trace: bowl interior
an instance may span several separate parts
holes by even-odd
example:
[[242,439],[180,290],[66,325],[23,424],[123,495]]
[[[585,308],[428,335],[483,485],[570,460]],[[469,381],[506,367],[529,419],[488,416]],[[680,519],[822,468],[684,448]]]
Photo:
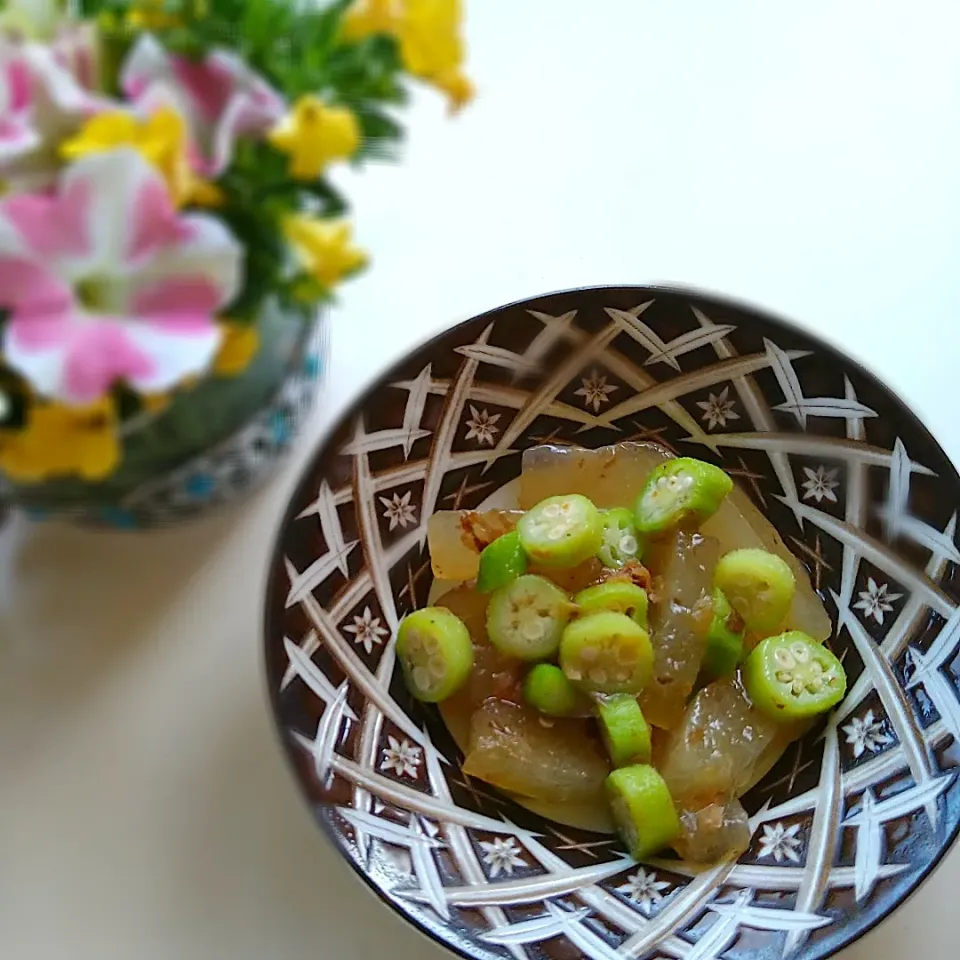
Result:
[[[279,536],[267,597],[265,641],[269,690],[280,735],[301,789],[329,838],[384,900],[435,938],[470,957],[677,957],[704,960],[722,955],[825,957],[860,935],[908,896],[949,847],[960,823],[960,794],[954,778],[960,717],[956,505],[960,500],[958,476],[940,447],[897,397],[853,362],[793,327],[740,305],[679,291],[631,287],[570,291],[507,306],[462,324],[417,349],[368,389],[320,450],[296,491]],[[744,802],[752,818],[753,844],[737,863],[702,868],[667,858],[640,866],[628,859],[615,839],[549,823],[460,772],[461,757],[435,711],[410,700],[395,669],[392,633],[400,617],[427,602],[432,579],[425,539],[427,518],[437,509],[476,508],[519,475],[523,449],[546,442],[595,447],[624,440],[652,441],[720,465],[731,473],[807,567],[836,625],[832,644],[850,676],[848,695],[823,728],[796,744]]]

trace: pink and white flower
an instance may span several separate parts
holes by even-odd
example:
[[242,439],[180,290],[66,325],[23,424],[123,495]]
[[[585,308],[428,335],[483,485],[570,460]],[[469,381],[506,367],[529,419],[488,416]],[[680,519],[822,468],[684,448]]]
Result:
[[51,48],[55,61],[73,77],[83,90],[94,91],[100,80],[100,51],[96,24],[86,22],[63,24],[57,31],[51,43]]
[[172,106],[187,119],[193,143],[202,159],[199,172],[206,176],[216,177],[230,164],[237,139],[243,137],[262,138],[288,111],[285,99],[233,52],[220,49],[211,50],[201,63],[168,53],[151,34],[143,34],[130,53],[121,72],[121,87],[141,112],[151,113],[160,105]]
[[11,310],[2,345],[6,360],[42,394],[75,404],[92,403],[119,380],[145,393],[161,392],[206,369],[215,355],[221,336],[214,316],[236,296],[242,277],[242,248],[221,222],[204,214],[177,215],[163,179],[135,150],[124,148],[83,158],[62,172],[55,193],[13,195],[0,201],[0,305]]
[[0,40],[0,164],[12,157],[18,157],[35,148],[39,143],[39,136],[30,124],[32,103],[31,78],[26,60],[12,44],[5,44]]
[[85,90],[70,73],[58,63],[50,48],[39,44],[13,42],[0,37],[0,179],[10,180],[16,188],[47,187],[55,177],[59,166],[58,147],[63,140],[77,131],[84,121],[104,106],[105,102]]

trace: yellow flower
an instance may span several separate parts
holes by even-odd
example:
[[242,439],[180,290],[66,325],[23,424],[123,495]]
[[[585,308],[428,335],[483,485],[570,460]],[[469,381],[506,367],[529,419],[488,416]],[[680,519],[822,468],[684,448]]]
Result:
[[348,41],[357,41],[376,33],[393,33],[396,27],[398,18],[398,7],[397,0],[357,0],[346,12],[342,25],[342,37]]
[[367,264],[367,254],[351,244],[351,225],[345,220],[326,220],[300,215],[290,215],[284,219],[283,226],[285,234],[305,272],[324,288],[329,290],[345,277],[355,272]]
[[125,18],[127,23],[136,29],[153,30],[181,26],[181,19],[165,10],[165,0],[135,0]]
[[461,35],[462,11],[460,0],[406,0],[396,31],[400,42],[401,55],[406,69],[412,74],[433,84],[448,94],[453,109],[457,109],[472,98],[473,87],[462,71],[464,59],[464,46]]
[[116,430],[116,412],[111,399],[105,398],[90,406],[79,408],[56,403],[40,403],[29,407],[26,426],[20,431],[0,431],[0,469],[14,482],[29,483],[56,477],[77,476],[89,481],[99,480],[112,473],[120,461],[121,452]]
[[360,143],[360,128],[355,115],[347,108],[330,106],[317,96],[306,95],[299,98],[291,111],[268,136],[273,146],[291,157],[290,175],[299,180],[313,180],[319,177],[331,161],[348,158],[356,152]]
[[61,145],[61,152],[65,159],[73,160],[89,154],[103,152],[123,146],[132,146],[162,174],[167,184],[173,204],[178,207],[195,200],[202,205],[216,205],[209,201],[211,192],[219,193],[218,188],[194,175],[187,160],[187,129],[183,118],[173,108],[162,106],[145,120],[119,110],[109,111],[96,115],[86,122],[78,134]]
[[259,346],[259,335],[256,327],[251,324],[240,324],[227,321],[221,324],[223,335],[220,347],[213,366],[214,372],[221,376],[234,376],[244,371],[257,353]]

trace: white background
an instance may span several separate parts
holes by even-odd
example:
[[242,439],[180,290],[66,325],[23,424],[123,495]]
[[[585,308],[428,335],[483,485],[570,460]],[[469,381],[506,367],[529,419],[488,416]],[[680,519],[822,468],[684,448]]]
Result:
[[[662,281],[689,283],[761,304],[806,324],[860,358],[918,410],[956,462],[960,457],[957,419],[960,217],[960,3],[927,0],[757,0],[468,0],[472,71],[481,97],[461,119],[448,123],[438,97],[421,94],[407,116],[411,136],[403,165],[339,178],[356,202],[358,239],[375,255],[372,272],[346,289],[333,321],[333,362],[322,407],[285,474],[241,508],[183,530],[145,536],[90,534],[13,524],[0,538],[0,956],[81,960],[289,960],[313,957],[442,957],[441,953],[365,892],[311,823],[277,750],[260,675],[260,602],[271,541],[286,498],[314,440],[366,381],[413,343],[463,318],[513,299],[577,285]],[[953,956],[959,929],[960,853],[956,853],[908,906],[846,955],[847,960]]]

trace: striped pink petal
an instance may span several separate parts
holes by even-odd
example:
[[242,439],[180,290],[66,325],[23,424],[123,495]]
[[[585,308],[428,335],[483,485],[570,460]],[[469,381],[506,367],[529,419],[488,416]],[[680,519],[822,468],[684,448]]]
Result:
[[156,374],[156,363],[131,334],[131,327],[114,319],[86,319],[73,326],[73,334],[63,367],[62,395],[69,403],[82,404],[93,402],[108,392],[115,382],[124,381],[133,384],[151,379]]
[[6,219],[19,233],[28,248],[38,259],[57,260],[65,256],[76,257],[88,256],[91,248],[91,238],[88,226],[93,214],[89,184],[77,181],[68,185],[59,196],[28,194],[13,195],[0,203],[0,216]]
[[0,254],[0,306],[4,306],[15,313],[42,319],[57,315],[68,309],[73,300],[72,292],[68,284],[44,265],[27,256]]

